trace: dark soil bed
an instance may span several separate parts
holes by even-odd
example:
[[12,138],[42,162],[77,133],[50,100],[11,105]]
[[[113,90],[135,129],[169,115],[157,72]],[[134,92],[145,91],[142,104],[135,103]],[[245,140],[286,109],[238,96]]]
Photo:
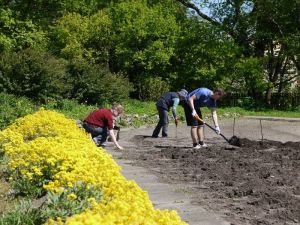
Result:
[[145,136],[135,136],[131,141],[135,142],[138,147],[136,151],[131,151],[126,153],[130,159],[135,159],[136,163],[157,172],[161,178],[170,183],[186,183],[193,187],[193,202],[198,203],[212,210],[214,210],[226,216],[226,219],[235,224],[268,225],[290,225],[300,224],[300,142],[291,142],[283,143],[272,141],[254,141],[246,139],[240,139],[240,147],[231,147],[216,143],[204,149],[194,150],[188,147],[179,147],[173,146],[166,141],[164,145],[158,145],[156,140]]

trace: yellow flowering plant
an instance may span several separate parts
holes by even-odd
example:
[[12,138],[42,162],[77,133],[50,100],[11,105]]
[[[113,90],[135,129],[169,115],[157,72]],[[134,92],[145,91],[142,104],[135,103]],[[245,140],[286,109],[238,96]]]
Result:
[[58,206],[53,205],[48,220],[44,222],[49,225],[60,224],[80,225],[87,224],[121,224],[128,225],[132,224],[141,225],[153,224],[162,225],[182,225],[187,224],[182,221],[175,211],[163,210],[155,209],[147,193],[140,188],[134,181],[127,180],[120,173],[121,168],[116,164],[111,155],[107,153],[104,149],[97,148],[91,140],[89,135],[77,127],[75,121],[67,118],[62,114],[52,111],[41,109],[35,113],[19,119],[13,124],[6,129],[0,132],[0,146],[4,151],[6,156],[9,160],[5,165],[11,173],[16,173],[17,176],[12,176],[13,183],[21,177],[33,185],[39,184],[40,188],[47,192],[57,196],[62,196],[67,205],[76,202],[80,195],[77,193],[68,191],[74,189],[78,183],[84,184],[80,192],[89,192],[89,188],[93,188],[101,193],[101,198],[96,198],[92,196],[86,198],[88,207],[82,207],[80,211],[72,209],[68,215],[55,212],[60,210]]
[[60,218],[64,220],[68,217],[82,212],[86,209],[91,208],[97,203],[101,201],[103,197],[102,192],[98,189],[91,185],[87,185],[82,182],[78,182],[73,186],[65,189],[61,192],[57,193],[51,192],[48,193],[47,200],[42,209],[41,217],[46,219],[49,218]]

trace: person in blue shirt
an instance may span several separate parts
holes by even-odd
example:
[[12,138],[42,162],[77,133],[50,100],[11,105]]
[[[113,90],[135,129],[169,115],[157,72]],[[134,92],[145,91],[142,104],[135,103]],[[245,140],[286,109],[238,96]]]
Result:
[[188,92],[184,89],[183,89],[178,92],[168,92],[161,96],[158,101],[157,100],[156,107],[158,112],[159,118],[158,124],[156,126],[153,132],[152,137],[156,138],[158,137],[161,130],[162,130],[162,137],[167,137],[168,135],[168,127],[169,121],[168,116],[168,112],[172,106],[172,111],[173,117],[175,121],[176,127],[178,124],[179,120],[176,113],[176,109],[179,103],[184,100]]
[[200,108],[203,107],[208,107],[211,109],[212,117],[215,127],[215,132],[220,135],[220,128],[218,122],[218,118],[216,110],[216,101],[221,99],[225,93],[221,88],[217,88],[213,91],[207,88],[203,88],[199,88],[194,90],[187,95],[185,99],[184,108],[187,126],[191,126],[191,136],[193,144],[193,149],[199,149],[202,147],[207,147],[207,144],[204,143],[204,123],[198,119],[200,118],[202,121],[202,116]]

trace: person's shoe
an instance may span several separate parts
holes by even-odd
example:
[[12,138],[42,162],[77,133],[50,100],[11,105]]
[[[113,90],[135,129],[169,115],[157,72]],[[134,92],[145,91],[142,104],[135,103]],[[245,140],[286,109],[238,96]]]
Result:
[[104,142],[99,145],[104,148],[108,145],[106,144],[108,143]]
[[93,141],[98,148],[100,145],[97,140],[96,138],[92,138]]
[[193,149],[197,149],[196,150],[201,148],[201,145],[199,144],[195,145],[197,146],[193,146]]
[[158,138],[158,136],[151,135],[153,136],[150,137],[154,138]]
[[162,138],[167,138],[169,136],[167,135],[163,135]]
[[201,145],[199,145],[203,148],[207,148],[209,146],[205,143],[204,143]]

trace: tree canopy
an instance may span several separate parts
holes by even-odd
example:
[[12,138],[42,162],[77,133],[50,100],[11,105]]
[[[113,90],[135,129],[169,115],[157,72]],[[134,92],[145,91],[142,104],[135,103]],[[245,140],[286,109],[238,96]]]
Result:
[[[55,1],[36,0],[32,1],[24,0],[18,1],[0,0],[0,53],[6,55],[8,59],[15,57],[21,60],[23,54],[39,55],[37,63],[42,63],[44,68],[40,74],[42,79],[48,76],[57,76],[46,69],[46,62],[49,69],[55,61],[53,69],[58,68],[70,83],[66,91],[59,93],[55,87],[52,94],[41,92],[41,96],[47,97],[60,96],[68,98],[76,98],[81,101],[88,98],[92,102],[98,101],[96,96],[104,96],[108,89],[116,91],[117,85],[124,84],[125,95],[119,94],[123,98],[130,96],[142,99],[154,99],[167,90],[178,90],[184,86],[190,90],[203,86],[211,88],[221,86],[231,93],[242,93],[254,98],[262,96],[270,103],[273,93],[299,92],[299,63],[300,41],[299,27],[300,18],[299,14],[300,4],[297,0],[150,0],[71,1],[69,0]],[[0,73],[3,82],[1,90],[23,95],[15,88],[8,88],[12,73],[13,61],[2,58]],[[37,76],[35,69],[28,69],[17,76]],[[33,89],[24,95],[35,98]],[[45,62],[43,56],[48,56],[54,59]],[[98,87],[91,84],[98,84],[101,91],[94,91]],[[100,88],[100,83],[105,80],[105,85]],[[113,98],[110,94],[107,98],[112,102]],[[108,78],[112,80],[110,85]]]

